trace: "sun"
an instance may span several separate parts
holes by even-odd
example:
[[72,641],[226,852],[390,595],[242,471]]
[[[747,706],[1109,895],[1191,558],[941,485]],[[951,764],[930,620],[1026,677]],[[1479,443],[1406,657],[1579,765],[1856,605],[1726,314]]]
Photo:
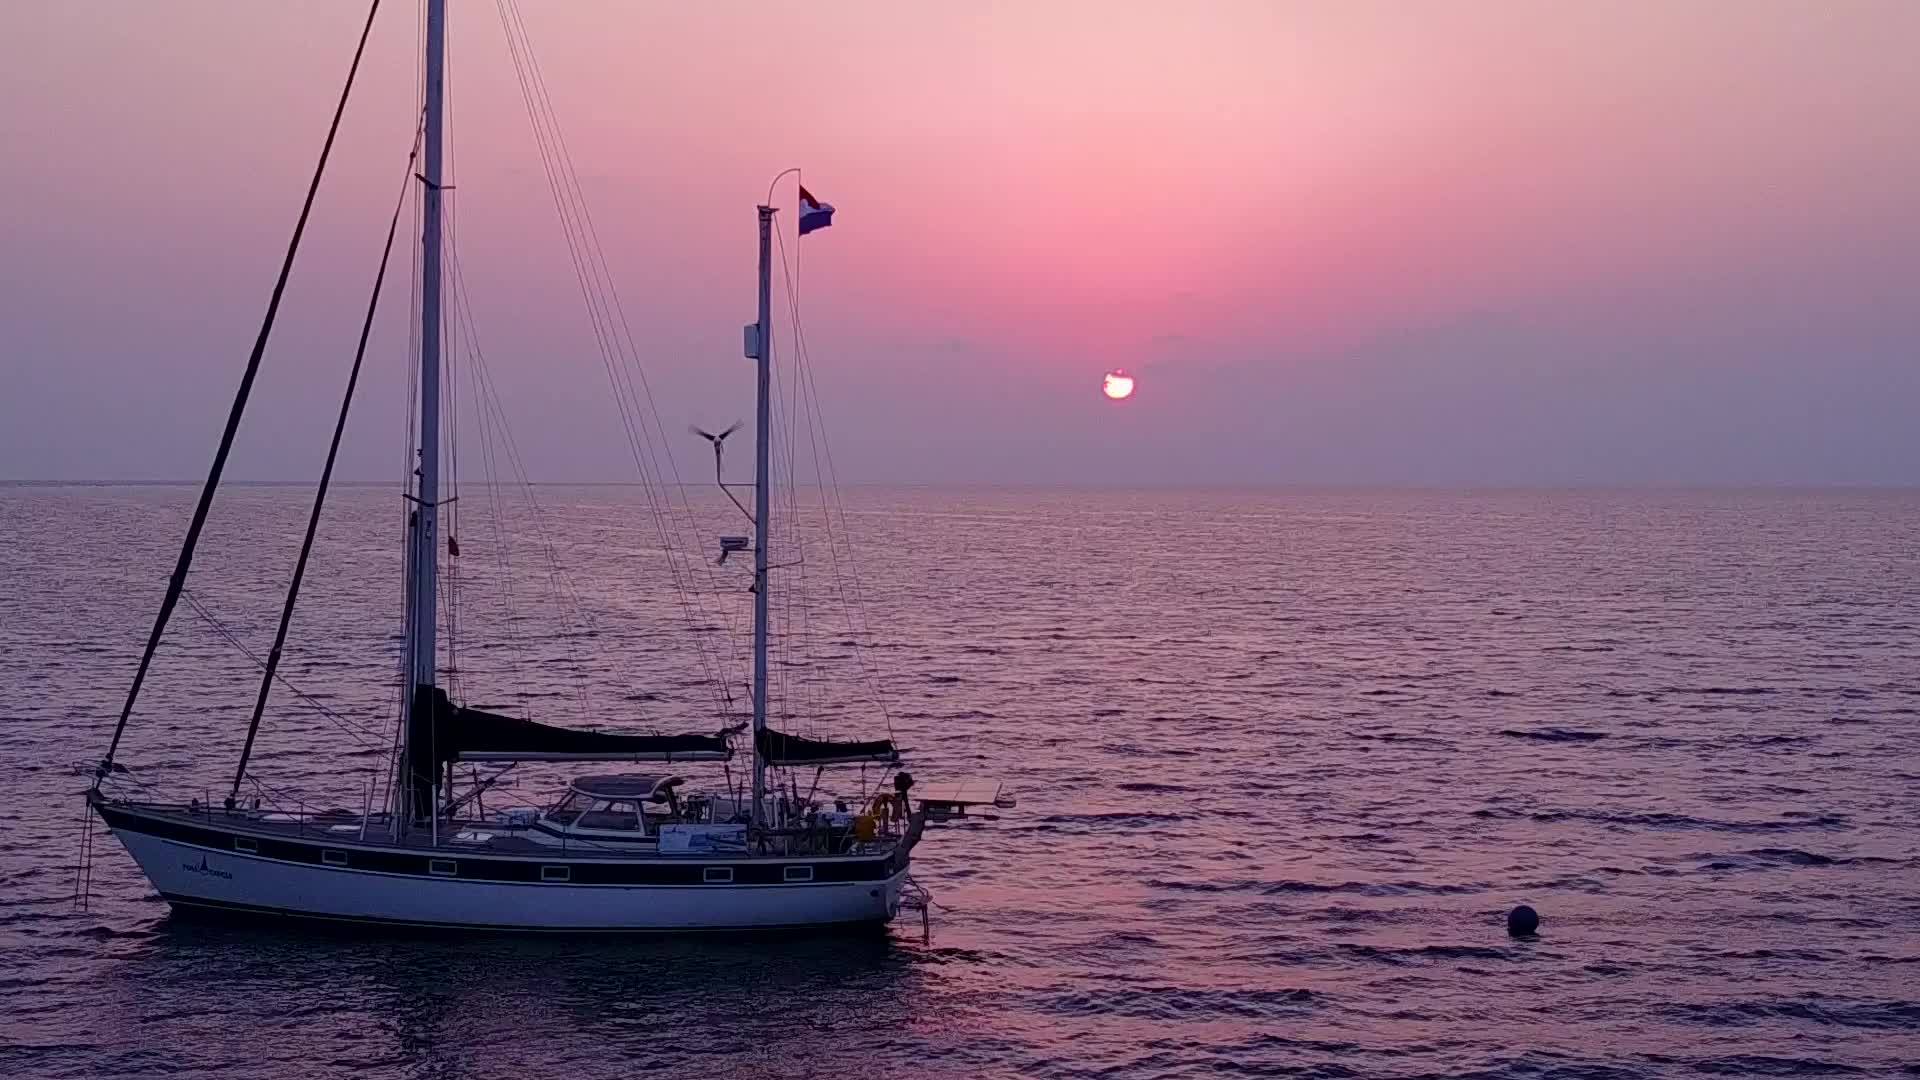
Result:
[[1102,390],[1107,398],[1118,401],[1130,397],[1134,391],[1135,379],[1120,369],[1115,369],[1104,376]]

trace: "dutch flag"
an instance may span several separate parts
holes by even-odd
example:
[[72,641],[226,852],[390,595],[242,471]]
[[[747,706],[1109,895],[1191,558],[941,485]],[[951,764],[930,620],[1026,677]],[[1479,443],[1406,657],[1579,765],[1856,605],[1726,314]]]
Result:
[[814,230],[831,226],[834,207],[818,200],[802,186],[799,190],[800,210],[798,234],[803,236]]

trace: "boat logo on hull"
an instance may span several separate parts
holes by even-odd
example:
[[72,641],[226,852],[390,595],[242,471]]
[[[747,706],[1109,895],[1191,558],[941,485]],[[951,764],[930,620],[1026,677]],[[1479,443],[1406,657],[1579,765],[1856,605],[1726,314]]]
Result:
[[210,867],[204,854],[198,866],[185,862],[181,863],[183,870],[192,873],[228,880],[232,880],[234,874],[230,872]]

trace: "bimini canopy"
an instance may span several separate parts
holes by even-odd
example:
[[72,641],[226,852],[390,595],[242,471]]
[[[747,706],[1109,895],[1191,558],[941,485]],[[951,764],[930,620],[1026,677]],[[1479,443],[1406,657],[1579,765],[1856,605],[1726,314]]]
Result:
[[891,740],[851,741],[813,740],[766,729],[758,733],[757,744],[761,757],[770,765],[795,766],[874,762],[897,763],[900,754]]
[[713,735],[633,735],[575,730],[453,705],[440,688],[422,688],[420,694],[432,696],[429,701],[416,703],[410,740],[417,758],[443,765],[454,761],[680,761],[725,760],[732,755],[725,738]]
[[571,781],[570,790],[593,799],[631,802],[644,801],[667,802],[666,793],[684,782],[684,778],[677,776],[662,777],[622,774],[618,775],[586,776],[576,777]]

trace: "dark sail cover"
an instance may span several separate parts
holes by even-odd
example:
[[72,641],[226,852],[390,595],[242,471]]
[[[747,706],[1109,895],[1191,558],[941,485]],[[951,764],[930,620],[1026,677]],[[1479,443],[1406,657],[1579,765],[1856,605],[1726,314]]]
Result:
[[453,705],[439,687],[422,691],[433,696],[428,709],[415,709],[412,745],[438,764],[459,760],[564,760],[568,759],[637,760],[716,760],[731,756],[726,740],[717,736],[689,734],[673,735],[631,735],[575,730]]
[[765,729],[757,735],[757,744],[762,758],[770,765],[816,765],[859,762],[898,762],[899,754],[892,740],[846,741],[813,740]]
[[408,773],[412,783],[415,814],[422,817],[432,813],[441,772],[448,763],[461,760],[530,761],[652,760],[661,761],[722,760],[732,756],[725,738],[705,735],[629,735],[573,730],[454,705],[440,687],[419,687],[409,719]]

